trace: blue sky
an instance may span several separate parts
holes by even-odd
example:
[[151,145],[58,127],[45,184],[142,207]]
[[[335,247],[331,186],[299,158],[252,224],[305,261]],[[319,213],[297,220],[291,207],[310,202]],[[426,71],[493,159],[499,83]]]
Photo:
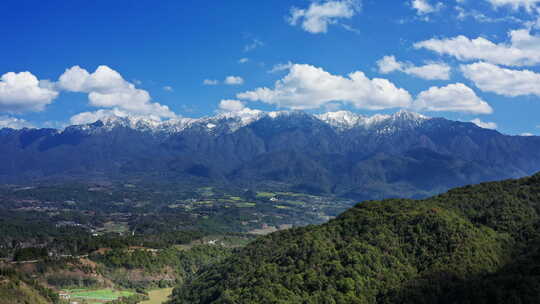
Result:
[[413,0],[393,1],[357,0],[313,1],[146,1],[105,0],[85,1],[13,1],[7,0],[0,12],[0,32],[3,41],[0,56],[0,126],[19,127],[27,126],[58,127],[71,123],[87,122],[109,114],[146,116],[158,119],[212,115],[220,111],[299,109],[314,112],[342,109],[364,114],[391,113],[403,108],[433,116],[440,116],[455,120],[472,121],[508,134],[540,134],[540,68],[539,0]]

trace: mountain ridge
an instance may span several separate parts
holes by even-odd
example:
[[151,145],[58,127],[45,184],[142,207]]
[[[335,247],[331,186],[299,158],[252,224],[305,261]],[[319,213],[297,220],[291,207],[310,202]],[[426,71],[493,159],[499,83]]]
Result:
[[540,248],[540,173],[528,178],[487,183],[455,189],[443,194],[423,200],[398,199],[362,202],[325,224],[281,231],[260,238],[222,262],[205,269],[193,279],[175,289],[171,303],[360,303],[434,303],[445,304],[468,303],[535,303],[540,295],[538,267]]
[[[276,111],[266,112],[258,110],[245,109],[235,112],[226,112],[211,116],[206,116],[199,118],[191,118],[183,117],[160,121],[140,116],[121,116],[112,114],[95,120],[97,121],[84,124],[73,124],[62,128],[56,129],[60,132],[68,128],[78,127],[83,130],[87,130],[93,127],[101,127],[108,130],[118,127],[126,127],[142,131],[147,131],[177,133],[195,124],[200,124],[202,125],[214,122],[235,121],[242,123],[232,130],[236,131],[239,128],[247,126],[265,117],[275,119],[280,116],[289,115],[308,115],[317,118],[333,127],[340,129],[351,129],[357,127],[367,127],[387,122],[408,121],[412,124],[419,123],[424,120],[433,119],[421,114],[405,110],[401,110],[391,115],[377,114],[370,116],[358,114],[348,111],[342,111],[328,112],[320,114],[311,114],[301,111]],[[22,128],[30,130],[39,128]],[[53,129],[55,128],[42,128],[45,129]]]
[[386,116],[380,115],[368,117],[347,112],[334,112],[321,116],[298,111],[268,112],[246,110],[236,113],[223,113],[211,117],[160,122],[115,117],[84,125],[69,126],[63,130],[45,129],[0,130],[0,151],[4,161],[0,163],[0,182],[30,182],[56,179],[109,180],[156,180],[203,184],[219,183],[246,188],[275,188],[316,193],[330,193],[360,199],[372,199],[390,197],[425,197],[462,185],[500,179],[521,177],[540,170],[540,137],[507,136],[494,130],[483,129],[473,124],[428,117],[405,111]]

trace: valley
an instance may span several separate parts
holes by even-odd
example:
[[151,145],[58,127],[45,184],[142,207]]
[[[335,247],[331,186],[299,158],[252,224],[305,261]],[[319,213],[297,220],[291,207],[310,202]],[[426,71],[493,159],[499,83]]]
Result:
[[7,0],[0,7],[0,207],[0,304],[540,304],[540,29],[540,0],[403,0],[399,1],[331,0],[252,1],[104,0],[79,1]]
[[[0,236],[0,296],[17,293],[16,299],[38,303],[159,303],[170,295],[173,303],[251,303],[255,297],[286,303],[318,303],[337,298],[338,303],[392,303],[398,299],[425,301],[387,286],[407,286],[437,275],[429,269],[439,262],[441,273],[460,279],[500,271],[508,259],[523,255],[509,252],[508,244],[517,244],[516,235],[492,232],[488,216],[504,220],[519,215],[500,209],[471,220],[448,194],[419,200],[443,192],[452,187],[510,177],[521,177],[539,168],[540,160],[535,152],[540,143],[536,137],[511,137],[466,123],[430,118],[403,110],[391,116],[364,117],[343,111],[316,116],[299,112],[258,113],[248,119],[233,114],[154,125],[142,120],[113,117],[87,125],[71,126],[63,130],[1,130],[2,149],[15,149],[17,157],[0,164]],[[537,215],[531,212],[523,220],[500,225],[524,226]],[[362,215],[341,228],[342,221],[359,209]],[[503,206],[516,199],[501,192]],[[487,185],[482,184],[469,193],[473,197]],[[228,273],[236,273],[237,281],[228,283]],[[515,212],[530,212],[518,203]],[[444,278],[436,288],[449,288]],[[98,147],[101,152],[77,152]],[[9,163],[22,170],[10,172]],[[467,266],[456,266],[459,256]],[[390,201],[368,201],[396,197]],[[32,163],[27,171],[23,163]],[[238,283],[247,289],[235,289]],[[410,229],[412,235],[401,235]],[[60,156],[65,162],[55,163]]]
[[285,229],[326,222],[354,204],[348,199],[287,192],[256,191],[215,187],[190,187],[178,184],[114,184],[110,183],[92,184],[72,183],[68,184],[16,185],[2,185],[0,191],[0,270],[6,273],[5,279],[37,288],[31,294],[42,294],[42,303],[78,301],[84,303],[137,303],[144,300],[150,303],[161,303],[175,286],[187,280],[206,265],[214,263],[230,255],[233,251],[251,242],[258,236]]
[[423,200],[395,199],[360,203],[326,224],[282,231],[259,238],[223,261],[201,272],[189,282],[175,289],[172,303],[182,304],[193,303],[439,303],[536,303],[540,294],[538,266],[540,231],[540,174],[528,178],[481,184],[454,189],[446,193]]
[[[326,197],[300,193],[225,189],[214,186],[191,188],[137,184],[7,185],[2,188],[1,229],[0,297],[15,297],[19,303],[45,303],[163,303],[250,303],[257,299],[287,303],[318,303],[335,300],[340,303],[465,303],[473,298],[475,303],[508,303],[509,299],[520,299],[527,303],[538,294],[534,286],[540,212],[540,174],[526,178],[468,186],[422,200],[394,199],[357,203],[338,197]],[[531,293],[520,293],[527,288]]]
[[[128,118],[110,117],[92,124],[71,126],[63,130],[1,130],[0,138],[7,160],[0,164],[0,274],[0,297],[16,292],[18,301],[41,303],[160,303],[170,297],[170,303],[259,303],[255,298],[282,303],[319,303],[336,299],[340,303],[421,303],[442,296],[429,289],[458,288],[465,300],[470,296],[459,281],[472,275],[482,282],[484,275],[503,270],[511,258],[528,258],[510,250],[509,244],[528,247],[503,225],[526,228],[534,239],[536,231],[527,225],[538,215],[520,204],[523,195],[498,191],[491,204],[517,202],[515,206],[487,212],[479,219],[447,194],[437,195],[453,187],[499,179],[520,177],[540,169],[538,137],[511,137],[470,124],[401,111],[393,115],[366,117],[343,111],[316,115],[299,112],[258,112],[247,117],[230,114],[192,120],[169,121],[159,124]],[[475,186],[463,197],[480,195],[485,187],[497,189],[497,183]],[[481,213],[487,208],[482,199],[472,201]],[[530,200],[534,210],[534,194],[527,189],[524,193]],[[343,225],[343,221],[358,211],[362,214]],[[500,221],[488,226],[492,216]],[[438,275],[454,279],[435,279]],[[379,202],[369,200],[395,198]]]

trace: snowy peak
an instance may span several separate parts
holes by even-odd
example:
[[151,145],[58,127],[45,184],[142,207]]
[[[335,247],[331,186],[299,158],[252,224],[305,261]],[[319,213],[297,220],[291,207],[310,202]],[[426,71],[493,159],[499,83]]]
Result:
[[322,114],[316,115],[316,117],[334,127],[341,129],[350,129],[355,127],[364,122],[366,118],[360,115],[355,114],[349,111],[339,111],[335,112],[330,112]]
[[132,129],[142,131],[149,131],[151,132],[159,129],[163,122],[146,117],[136,116],[124,116],[110,115],[101,118],[97,121],[92,123],[81,125],[71,126],[66,129],[78,129],[84,131],[88,133],[97,133],[105,131],[109,131],[119,127]]
[[393,121],[405,121],[417,123],[420,123],[426,120],[429,120],[430,118],[421,114],[405,110],[401,110],[390,116]]
[[128,128],[143,132],[174,134],[182,132],[187,129],[195,128],[213,134],[232,133],[265,117],[274,120],[280,118],[294,119],[315,118],[329,125],[339,131],[344,131],[356,128],[362,128],[368,130],[377,130],[384,133],[397,131],[401,128],[417,127],[430,118],[417,113],[402,110],[392,115],[384,115],[378,114],[371,116],[360,115],[349,111],[338,111],[315,115],[297,111],[284,111],[266,112],[246,108],[239,111],[220,113],[214,116],[198,118],[177,118],[164,121],[155,120],[151,118],[131,116],[117,116],[113,115],[104,117],[94,123],[72,127],[91,133],[109,131],[116,128]]
[[347,111],[330,112],[318,115],[316,117],[334,127],[340,130],[346,130],[358,127],[362,127],[366,129],[378,128],[390,126],[413,127],[418,126],[430,118],[417,113],[402,110],[392,115],[386,115],[378,114],[371,116],[363,116]]

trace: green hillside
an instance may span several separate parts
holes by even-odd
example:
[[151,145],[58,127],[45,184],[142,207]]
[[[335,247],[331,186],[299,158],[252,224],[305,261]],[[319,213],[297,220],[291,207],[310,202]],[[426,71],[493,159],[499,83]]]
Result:
[[259,239],[225,261],[200,273],[197,278],[174,291],[173,303],[502,303],[540,303],[540,174],[529,178],[484,184],[456,189],[445,194],[424,200],[394,200],[363,202],[327,224],[279,232]]
[[44,290],[39,290],[38,291],[39,287],[33,286],[22,281],[11,277],[0,276],[0,304],[48,304],[52,303],[57,298],[48,297],[47,294],[44,294]]

